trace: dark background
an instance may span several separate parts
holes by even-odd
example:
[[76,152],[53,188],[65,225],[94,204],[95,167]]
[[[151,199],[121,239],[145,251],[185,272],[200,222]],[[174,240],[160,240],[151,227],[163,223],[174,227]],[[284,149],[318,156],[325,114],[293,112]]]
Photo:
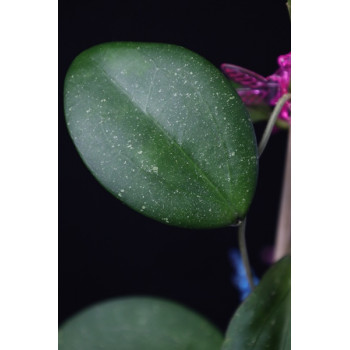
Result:
[[[59,324],[76,312],[96,302],[114,297],[130,295],[149,295],[172,299],[186,305],[207,317],[224,331],[230,318],[239,304],[239,295],[230,280],[233,270],[229,260],[229,250],[237,245],[237,231],[232,228],[209,230],[188,230],[167,226],[142,216],[124,205],[110,194],[94,179],[80,159],[65,127],[62,95],[64,76],[72,60],[82,51],[96,44],[111,41],[139,41],[171,43],[183,46],[202,55],[218,67],[223,62],[232,63],[246,67],[266,76],[272,74],[277,68],[277,56],[290,51],[290,23],[284,0],[247,1],[243,0],[195,2],[191,1],[89,1],[79,2],[60,0],[59,5],[59,257]],[[287,135],[284,130],[273,136],[261,159],[256,195],[248,216],[247,233],[247,242],[253,267],[259,278],[269,266],[262,258],[264,250],[273,244],[277,217]],[[261,136],[263,125],[256,125],[257,139]]]

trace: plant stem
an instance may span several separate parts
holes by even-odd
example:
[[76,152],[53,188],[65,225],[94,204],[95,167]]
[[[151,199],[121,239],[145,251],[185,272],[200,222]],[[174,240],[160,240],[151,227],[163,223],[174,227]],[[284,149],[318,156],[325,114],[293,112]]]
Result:
[[[269,119],[258,147],[259,157],[261,156],[268,142],[272,132],[274,126],[277,120],[279,114],[285,102],[291,98],[291,94],[287,93],[282,96],[277,103]],[[245,237],[246,221],[246,216],[242,221],[238,228],[238,232],[239,248],[241,255],[246,274],[251,290],[253,290],[255,286],[254,283],[247,250]],[[284,190],[287,194],[283,196],[286,202],[285,209],[281,209],[284,213],[283,215],[281,212],[280,216],[284,215],[288,221],[287,213],[288,215],[288,191],[288,182],[286,182]],[[290,166],[288,169],[288,159],[285,172],[285,178],[290,172]],[[289,234],[281,233],[281,235],[288,237]],[[284,223],[284,226],[288,225],[288,223]],[[290,180],[289,182],[289,189],[290,187]],[[290,194],[289,196],[289,203],[290,201]],[[289,152],[290,154],[290,147]]]
[[254,285],[252,273],[250,266],[247,249],[246,244],[245,236],[246,222],[246,217],[245,217],[242,222],[238,229],[238,234],[239,248],[241,255],[243,263],[251,290],[253,290],[255,286]]
[[286,101],[287,101],[291,98],[291,94],[287,93],[282,96],[279,100],[274,108],[272,113],[269,119],[258,147],[259,158],[262,154],[268,142],[277,119],[280,112],[282,108]]
[[282,192],[280,203],[280,208],[278,221],[275,242],[274,255],[273,260],[277,261],[281,258],[290,253],[291,249],[291,132],[289,129],[288,142],[288,146],[286,154],[286,160],[284,172],[284,176]]

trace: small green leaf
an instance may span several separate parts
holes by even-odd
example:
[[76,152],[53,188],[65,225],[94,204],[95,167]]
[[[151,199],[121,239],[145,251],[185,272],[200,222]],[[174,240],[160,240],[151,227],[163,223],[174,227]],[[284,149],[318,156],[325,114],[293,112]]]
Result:
[[222,350],[247,350],[251,349],[290,350],[291,346],[291,332],[290,328],[291,316],[291,293],[290,289],[291,273],[290,256],[282,259],[270,268],[254,291],[248,297],[238,309],[234,315],[229,325]]
[[114,300],[98,304],[83,311],[65,323],[59,331],[59,350],[95,350],[100,349],[111,350],[219,350],[222,344],[223,336],[217,329],[206,320],[197,314],[173,302],[150,298],[134,297]]
[[[252,122],[255,123],[262,121],[268,121],[272,113],[272,108],[266,104],[263,104],[259,105],[255,105],[247,106],[247,109],[249,112]],[[278,118],[275,125],[280,129],[284,129],[288,130],[290,126],[288,122],[284,120]]]
[[272,112],[272,110],[269,106],[265,104],[260,104],[262,105],[256,105],[248,106],[247,108],[251,117],[252,122],[255,123],[261,121],[267,121],[269,118]]
[[245,216],[252,200],[256,184],[258,161],[255,134],[246,108],[228,81],[217,68],[197,54],[178,46],[162,44],[140,43],[107,43],[92,48],[79,55],[72,64],[66,76],[64,93],[66,121],[74,143],[87,166],[104,187],[132,208],[163,223],[191,228],[211,228],[227,226]]

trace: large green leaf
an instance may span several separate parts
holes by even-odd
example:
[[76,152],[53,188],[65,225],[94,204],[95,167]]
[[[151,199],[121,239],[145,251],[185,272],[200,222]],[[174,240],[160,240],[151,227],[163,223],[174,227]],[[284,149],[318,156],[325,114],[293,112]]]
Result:
[[63,325],[59,332],[59,350],[95,350],[100,349],[111,350],[219,350],[222,344],[223,336],[217,329],[206,320],[192,311],[172,302],[150,298],[140,298],[134,297],[114,300],[96,305],[78,314]]
[[290,256],[282,259],[271,267],[265,275],[257,287],[238,309],[234,315],[229,325],[222,350],[247,350],[251,349],[290,350],[291,346],[291,331],[290,327],[291,317],[291,295],[290,284],[291,280],[290,263]]
[[255,191],[258,162],[255,135],[246,109],[229,82],[217,68],[197,54],[178,46],[162,44],[140,43],[107,43],[92,48],[79,55],[71,65],[65,80],[65,110],[67,125],[76,146],[87,166],[104,187],[128,205],[143,214],[168,224],[192,228],[210,228],[226,226],[245,216]]

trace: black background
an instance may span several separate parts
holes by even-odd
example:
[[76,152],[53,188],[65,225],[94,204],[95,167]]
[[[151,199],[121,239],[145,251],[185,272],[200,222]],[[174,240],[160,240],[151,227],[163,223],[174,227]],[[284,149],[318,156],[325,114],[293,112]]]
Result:
[[[59,324],[76,312],[96,302],[114,297],[130,295],[151,295],[175,300],[201,313],[224,331],[232,314],[239,304],[239,297],[230,280],[233,271],[228,258],[229,249],[237,246],[236,230],[232,228],[209,230],[188,230],[167,226],[142,216],[124,205],[105,190],[93,177],[79,158],[65,126],[63,108],[63,83],[65,74],[72,60],[82,51],[96,44],[111,41],[139,41],[171,43],[183,46],[200,54],[217,66],[224,62],[240,65],[266,76],[277,70],[277,56],[290,51],[290,23],[284,0],[247,1],[241,0],[196,2],[192,1],[89,1],[79,2],[60,0],[59,5],[59,227]],[[260,161],[259,178],[256,195],[248,216],[247,233],[247,242],[253,267],[259,278],[269,266],[262,259],[263,249],[273,244],[277,217],[287,135],[284,130],[273,136]],[[261,136],[263,125],[256,125],[257,139]]]

